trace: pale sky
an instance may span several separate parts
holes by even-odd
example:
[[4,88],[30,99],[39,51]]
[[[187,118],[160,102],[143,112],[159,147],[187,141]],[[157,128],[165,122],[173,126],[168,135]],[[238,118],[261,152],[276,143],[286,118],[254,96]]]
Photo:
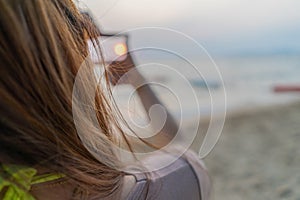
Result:
[[81,7],[90,9],[102,28],[106,30],[120,31],[132,28],[147,26],[155,26],[172,28],[191,36],[208,48],[215,52],[222,51],[280,51],[296,51],[300,52],[300,0],[78,0]]

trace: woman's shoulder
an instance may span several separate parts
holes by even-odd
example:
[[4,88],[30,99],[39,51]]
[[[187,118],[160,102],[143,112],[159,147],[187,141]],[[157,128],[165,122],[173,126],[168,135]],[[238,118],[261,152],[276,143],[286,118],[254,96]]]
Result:
[[144,159],[144,166],[148,169],[155,169],[155,167],[159,166],[165,161],[175,159],[170,164],[152,171],[152,170],[146,173],[137,171],[133,172],[124,179],[124,187],[128,189],[128,185],[132,185],[131,191],[129,193],[127,199],[145,199],[146,196],[151,199],[166,199],[164,200],[173,199],[191,199],[197,200],[199,199],[204,200],[209,199],[209,195],[211,187],[210,184],[210,180],[204,164],[193,151],[187,151],[179,157],[172,153],[154,154]]

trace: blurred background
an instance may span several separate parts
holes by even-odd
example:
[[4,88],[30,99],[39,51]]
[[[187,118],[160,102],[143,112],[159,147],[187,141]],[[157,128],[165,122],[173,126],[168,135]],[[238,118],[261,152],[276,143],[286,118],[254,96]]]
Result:
[[[226,99],[226,119],[220,140],[214,150],[205,159],[214,184],[214,199],[300,199],[300,144],[300,88],[300,0],[255,0],[251,1],[241,0],[159,0],[77,0],[78,5],[81,9],[90,11],[103,32],[116,33],[124,31],[130,33],[129,50],[153,44],[158,44],[170,50],[177,50],[183,53],[206,77],[200,77],[188,72],[193,67],[177,56],[172,55],[168,52],[153,51],[133,52],[133,56],[137,65],[147,65],[146,69],[141,71],[147,78],[181,90],[185,90],[178,77],[167,71],[160,70],[159,65],[165,65],[175,69],[187,79],[195,92],[199,102],[202,119],[198,134],[203,135],[207,129],[212,105],[211,96],[215,97],[213,104],[217,111],[223,112],[222,108]],[[182,125],[188,135],[191,124],[198,120],[195,116],[195,105],[189,101],[189,96],[185,99],[180,99],[183,109],[179,110],[178,102],[163,89],[154,87],[158,95],[171,111],[178,119],[182,116]],[[144,27],[158,27],[172,29],[192,38],[204,48],[199,51],[175,32],[168,34],[168,31],[155,32],[145,29],[138,31],[134,30]],[[130,92],[130,88],[121,85],[118,90],[118,101],[122,105]],[[139,112],[138,100],[133,100],[131,108],[132,112]]]

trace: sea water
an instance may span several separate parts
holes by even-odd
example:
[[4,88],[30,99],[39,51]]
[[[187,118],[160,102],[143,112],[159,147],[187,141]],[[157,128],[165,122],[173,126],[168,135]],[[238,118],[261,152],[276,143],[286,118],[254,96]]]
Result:
[[[216,112],[230,112],[242,109],[246,109],[278,104],[284,104],[293,101],[300,100],[300,93],[275,93],[273,90],[276,85],[296,85],[300,86],[300,56],[277,55],[275,56],[257,56],[227,57],[211,59],[195,58],[189,63],[177,58],[168,59],[164,58],[156,59],[136,59],[137,66],[159,98],[166,107],[175,117],[185,120],[191,119],[200,112],[201,116],[207,116],[211,115],[212,109]],[[127,85],[116,87],[114,94],[116,99],[124,115],[142,116],[143,109],[140,101],[133,88]],[[141,116],[136,118],[142,119]]]
[[[150,86],[168,111],[179,121],[183,123],[195,120],[198,116],[210,117],[214,114],[226,115],[231,112],[242,110],[256,109],[261,106],[266,106],[282,104],[300,100],[300,93],[274,93],[274,87],[280,85],[293,85],[300,86],[300,56],[279,55],[273,56],[257,56],[227,57],[210,59],[210,58],[197,57],[187,61],[177,56],[169,57],[167,56],[158,58],[153,56],[148,57],[144,54],[141,56],[135,56],[135,63],[138,69],[143,75]],[[129,85],[119,85],[113,88],[113,94],[116,102],[125,118],[139,124],[147,124],[148,120],[139,97],[134,88]],[[101,70],[98,70],[98,76]]]

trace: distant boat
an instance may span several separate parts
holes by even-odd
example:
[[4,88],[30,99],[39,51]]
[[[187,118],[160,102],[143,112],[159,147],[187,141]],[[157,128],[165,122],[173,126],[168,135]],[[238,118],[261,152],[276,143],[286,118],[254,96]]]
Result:
[[220,87],[220,83],[216,81],[208,81],[193,79],[194,80],[189,80],[189,82],[190,82],[192,86],[202,88],[214,89],[218,89]]
[[274,86],[273,91],[277,93],[290,92],[300,92],[300,86],[290,85],[276,85],[278,86]]

